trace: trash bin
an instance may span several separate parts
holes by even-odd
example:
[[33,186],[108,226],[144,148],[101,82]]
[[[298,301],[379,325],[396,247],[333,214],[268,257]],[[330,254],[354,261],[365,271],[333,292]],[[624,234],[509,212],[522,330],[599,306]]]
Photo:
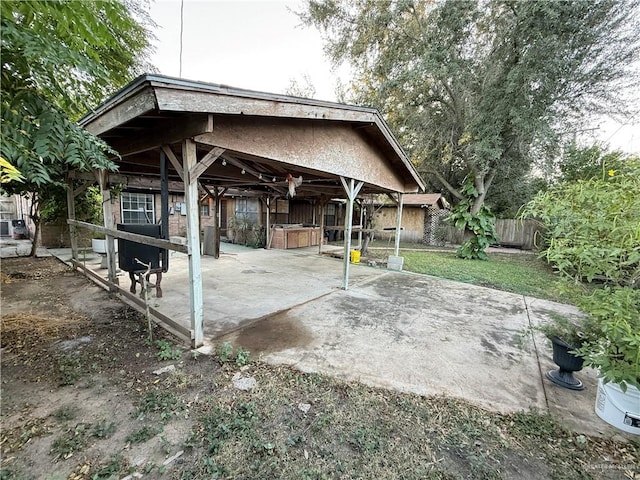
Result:
[[351,250],[350,255],[350,261],[355,264],[360,263],[360,259],[361,253],[359,250]]

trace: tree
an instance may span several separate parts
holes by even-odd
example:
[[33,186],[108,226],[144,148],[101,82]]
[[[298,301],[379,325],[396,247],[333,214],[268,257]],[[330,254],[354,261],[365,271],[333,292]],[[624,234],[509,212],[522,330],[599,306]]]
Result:
[[294,96],[304,98],[314,98],[316,91],[315,87],[312,80],[308,74],[304,73],[299,80],[295,78],[291,78],[288,86],[284,93],[287,95]]
[[149,22],[143,10],[135,3],[124,3],[116,0],[89,2],[3,0],[0,4],[0,24],[2,35],[2,76],[0,82],[2,97],[2,140],[0,144],[0,155],[21,172],[25,181],[2,184],[4,193],[28,195],[32,201],[31,212],[35,228],[32,256],[38,243],[40,220],[38,213],[40,202],[49,197],[56,187],[63,185],[66,171],[70,168],[82,170],[117,168],[108,157],[118,155],[107,144],[82,129],[74,121],[92,105],[101,102],[108,93],[123,85],[146,66],[144,60],[149,51]]
[[615,171],[621,168],[624,164],[630,158],[620,151],[609,151],[597,145],[593,145],[585,148],[579,148],[576,144],[571,144],[565,150],[561,158],[559,166],[560,175],[558,180],[562,182],[576,182],[580,180],[587,180],[595,178],[602,178],[603,174],[611,170]]
[[[326,51],[335,63],[350,62],[356,75],[352,87],[354,102],[370,104],[381,110],[416,164],[431,185],[441,184],[457,201],[467,201],[469,215],[475,217],[482,211],[488,192],[497,179],[515,179],[528,175],[533,164],[552,157],[557,150],[559,132],[571,122],[577,122],[588,112],[625,112],[624,94],[639,84],[633,67],[640,54],[638,30],[638,0],[601,0],[552,2],[492,0],[393,1],[309,0],[300,16],[306,24],[318,27],[325,35]],[[472,179],[474,190],[461,191],[466,180]]]

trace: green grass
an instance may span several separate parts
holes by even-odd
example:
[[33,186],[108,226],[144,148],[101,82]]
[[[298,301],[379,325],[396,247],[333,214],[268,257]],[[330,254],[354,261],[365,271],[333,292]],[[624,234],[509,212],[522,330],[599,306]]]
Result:
[[543,261],[532,254],[518,253],[501,254],[497,253],[490,254],[488,261],[459,259],[454,252],[412,251],[401,251],[404,261],[404,268],[409,271],[492,288],[519,294],[566,303],[574,303],[584,291],[582,286],[570,284],[563,280]]

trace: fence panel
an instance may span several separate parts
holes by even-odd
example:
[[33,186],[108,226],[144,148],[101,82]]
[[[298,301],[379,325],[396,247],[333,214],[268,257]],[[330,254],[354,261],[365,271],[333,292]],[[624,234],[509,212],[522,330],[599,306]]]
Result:
[[[499,240],[500,245],[520,248],[524,250],[533,250],[539,241],[539,235],[543,232],[543,228],[539,223],[534,220],[527,220],[523,221],[514,219],[496,219],[496,230]],[[453,244],[461,244],[465,239],[464,232],[449,225],[447,242]]]

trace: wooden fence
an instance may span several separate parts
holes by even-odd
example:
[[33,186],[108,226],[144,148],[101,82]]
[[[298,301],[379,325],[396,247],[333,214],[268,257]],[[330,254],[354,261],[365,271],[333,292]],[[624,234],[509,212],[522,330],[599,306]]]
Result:
[[[539,223],[534,220],[526,220],[524,221],[512,219],[496,219],[496,231],[498,235],[500,245],[520,248],[524,250],[533,250],[536,246],[540,244],[540,238],[543,228]],[[448,234],[447,243],[458,244],[463,243],[465,239],[464,232],[453,227],[448,227]]]

